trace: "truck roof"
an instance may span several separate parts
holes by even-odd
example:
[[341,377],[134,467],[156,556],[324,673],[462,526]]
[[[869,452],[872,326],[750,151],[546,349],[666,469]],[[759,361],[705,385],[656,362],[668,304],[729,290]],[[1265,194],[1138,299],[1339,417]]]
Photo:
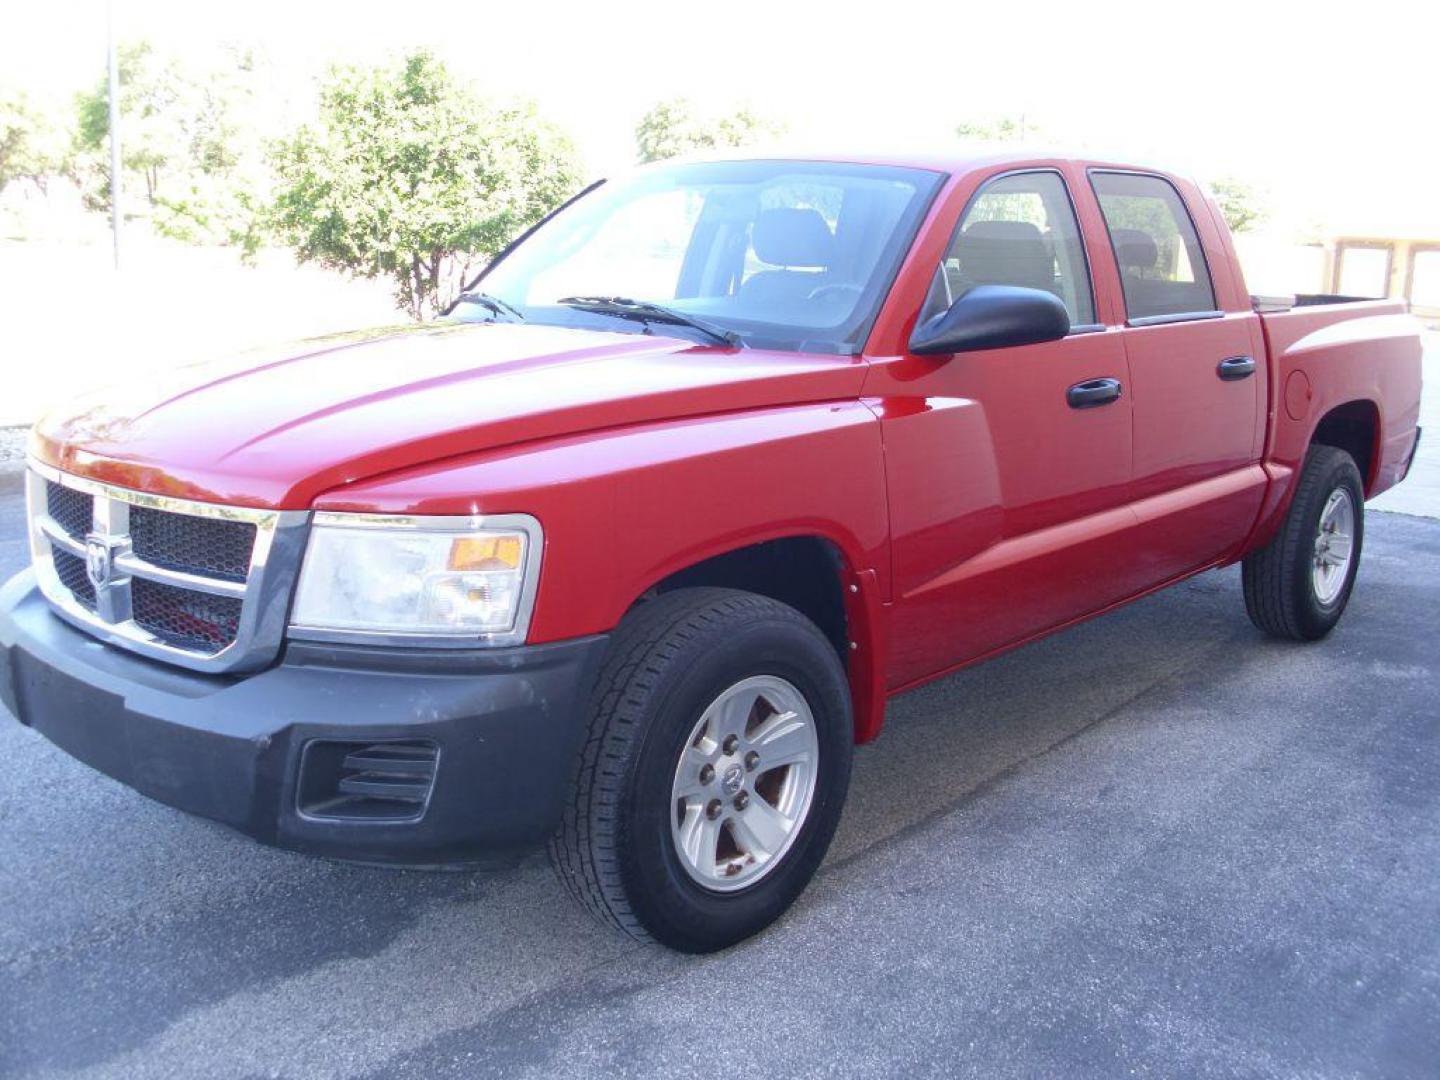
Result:
[[742,150],[714,151],[669,160],[686,162],[764,160],[836,162],[893,166],[956,174],[982,167],[1044,163],[1074,163],[1089,166],[1142,170],[1172,176],[1182,176],[1186,174],[1156,163],[1055,145],[957,141],[952,149],[942,153],[908,150],[836,147],[796,148],[748,147]]

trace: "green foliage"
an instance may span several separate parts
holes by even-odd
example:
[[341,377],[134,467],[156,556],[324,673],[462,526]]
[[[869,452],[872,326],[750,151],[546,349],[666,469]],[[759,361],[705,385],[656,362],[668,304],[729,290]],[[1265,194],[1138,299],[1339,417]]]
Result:
[[1235,177],[1224,177],[1211,182],[1210,189],[1230,229],[1236,233],[1245,232],[1264,221],[1268,216],[1268,212],[1262,204],[1262,200],[1253,186]]
[[1179,237],[1178,228],[1170,210],[1162,199],[1148,195],[1127,195],[1108,193],[1098,197],[1109,229],[1124,229],[1144,232],[1162,246]]
[[690,153],[723,148],[743,147],[779,134],[783,130],[780,125],[759,115],[748,106],[742,106],[730,113],[715,117],[702,117],[687,99],[676,98],[660,102],[642,117],[635,131],[639,160],[644,163],[668,159]]
[[494,256],[511,238],[557,206],[579,186],[580,175],[573,147],[563,135],[540,119],[531,105],[503,105],[480,99],[462,85],[430,53],[419,50],[390,68],[335,68],[322,89],[318,124],[303,127],[273,148],[272,161],[278,180],[268,224],[296,250],[298,259],[368,278],[384,275],[395,279],[397,306],[419,321],[449,308],[473,270]]
[[1010,221],[1027,222],[1043,230],[1048,227],[1048,214],[1042,198],[1035,192],[1003,192],[987,191],[978,198],[967,214],[966,222],[995,221]]
[[19,91],[0,88],[0,191],[14,181],[28,181],[43,191],[49,179],[63,173],[67,167],[64,131],[54,120]]
[[960,139],[995,142],[1021,142],[1045,138],[1043,130],[1024,114],[998,115],[973,117],[958,124],[955,130]]
[[[258,79],[252,55],[234,51],[213,67],[198,71],[174,58],[163,58],[144,41],[122,44],[118,49],[123,189],[144,191],[144,209],[158,233],[191,242],[232,242],[242,237],[254,215],[248,210],[264,180],[261,138],[251,118]],[[107,80],[102,76],[94,88],[76,97],[75,171],[88,207],[109,210],[109,105]]]
[[1162,199],[1146,195],[1122,195],[1113,193],[1098,196],[1107,225],[1110,230],[1130,230],[1144,233],[1154,241],[1157,251],[1156,265],[1146,270],[1129,270],[1138,276],[1160,280],[1175,280],[1183,247],[1183,242],[1174,217]]
[[[184,149],[177,115],[184,97],[177,63],[157,59],[148,41],[120,44],[118,51],[122,145],[122,169],[143,181],[147,200],[153,203],[162,178],[172,162],[178,163]],[[107,144],[109,135],[109,97],[107,80],[102,73],[94,89],[76,96],[76,142],[87,203],[96,209],[109,209]]]

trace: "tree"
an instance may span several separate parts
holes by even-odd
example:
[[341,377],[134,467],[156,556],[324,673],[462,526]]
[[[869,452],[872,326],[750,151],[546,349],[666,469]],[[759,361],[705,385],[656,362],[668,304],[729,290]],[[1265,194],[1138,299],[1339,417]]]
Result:
[[1221,210],[1223,217],[1233,233],[1245,232],[1264,221],[1269,214],[1261,204],[1260,196],[1250,184],[1235,177],[1222,177],[1210,183],[1210,190]]
[[996,114],[992,116],[971,118],[956,125],[956,135],[963,139],[996,142],[1021,142],[1044,137],[1042,130],[1032,120],[1022,113],[1011,115]]
[[550,211],[579,187],[580,172],[571,142],[536,115],[533,105],[502,105],[478,98],[427,51],[417,51],[396,66],[335,68],[321,89],[319,119],[276,145],[271,159],[278,181],[269,223],[295,249],[298,259],[368,278],[393,277],[397,306],[419,322],[449,308],[474,269],[491,258],[514,236]]
[[50,116],[33,104],[23,93],[16,90],[0,89],[0,192],[14,181],[29,181],[43,192],[49,179],[62,173],[66,167],[63,131]]
[[782,127],[743,105],[729,113],[713,117],[701,116],[687,99],[677,98],[660,102],[642,117],[635,131],[639,160],[644,163],[667,159],[694,152],[729,147],[742,147],[780,134]]
[[[184,83],[175,61],[165,62],[156,57],[148,41],[122,43],[117,51],[122,127],[122,170],[139,178],[144,186],[147,201],[153,204],[166,171],[182,155],[183,141],[176,120]],[[76,145],[87,203],[94,209],[109,209],[109,167],[106,152],[109,135],[109,98],[107,81],[102,75],[93,89],[76,97]]]
[[[262,182],[263,152],[262,136],[251,121],[258,78],[251,53],[231,50],[220,61],[199,69],[175,59],[159,56],[147,41],[123,43],[118,49],[123,187],[144,192],[143,209],[159,233],[191,242],[237,240],[247,229],[256,190]],[[88,207],[108,212],[110,199],[108,143],[109,135],[108,82],[102,77],[93,89],[76,97],[76,170]]]

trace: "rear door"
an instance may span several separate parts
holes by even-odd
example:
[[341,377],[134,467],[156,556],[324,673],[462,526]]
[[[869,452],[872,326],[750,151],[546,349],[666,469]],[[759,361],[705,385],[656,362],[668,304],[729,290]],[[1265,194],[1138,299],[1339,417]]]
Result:
[[1227,272],[1229,255],[1196,189],[1187,184],[1184,198],[1179,184],[1158,174],[1092,168],[1089,177],[1107,235],[1108,272],[1118,275],[1125,312],[1124,347],[1129,366],[1133,431],[1132,499],[1140,525],[1135,555],[1151,585],[1223,558],[1237,546],[1254,520],[1265,483],[1259,463],[1266,395],[1263,344],[1247,298],[1238,297]]

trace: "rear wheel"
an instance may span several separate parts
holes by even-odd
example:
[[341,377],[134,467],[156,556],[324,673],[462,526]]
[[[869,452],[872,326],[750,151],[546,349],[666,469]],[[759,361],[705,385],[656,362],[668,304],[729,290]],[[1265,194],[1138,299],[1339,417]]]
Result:
[[1281,530],[1266,547],[1244,558],[1242,574],[1247,612],[1256,626],[1273,636],[1295,640],[1315,640],[1326,635],[1341,618],[1353,587],[1361,553],[1364,523],[1364,498],[1360,472],[1348,453],[1332,446],[1314,445],[1306,457],[1294,499]]
[[739,942],[779,917],[812,878],[833,836],[848,784],[853,736],[847,683],[837,652],[819,629],[799,612],[772,599],[738,591],[706,588],[675,591],[639,606],[617,629],[592,701],[589,736],[578,761],[574,797],[551,844],[552,863],[572,894],[604,922],[642,940],[653,940],[687,952],[709,952]]

